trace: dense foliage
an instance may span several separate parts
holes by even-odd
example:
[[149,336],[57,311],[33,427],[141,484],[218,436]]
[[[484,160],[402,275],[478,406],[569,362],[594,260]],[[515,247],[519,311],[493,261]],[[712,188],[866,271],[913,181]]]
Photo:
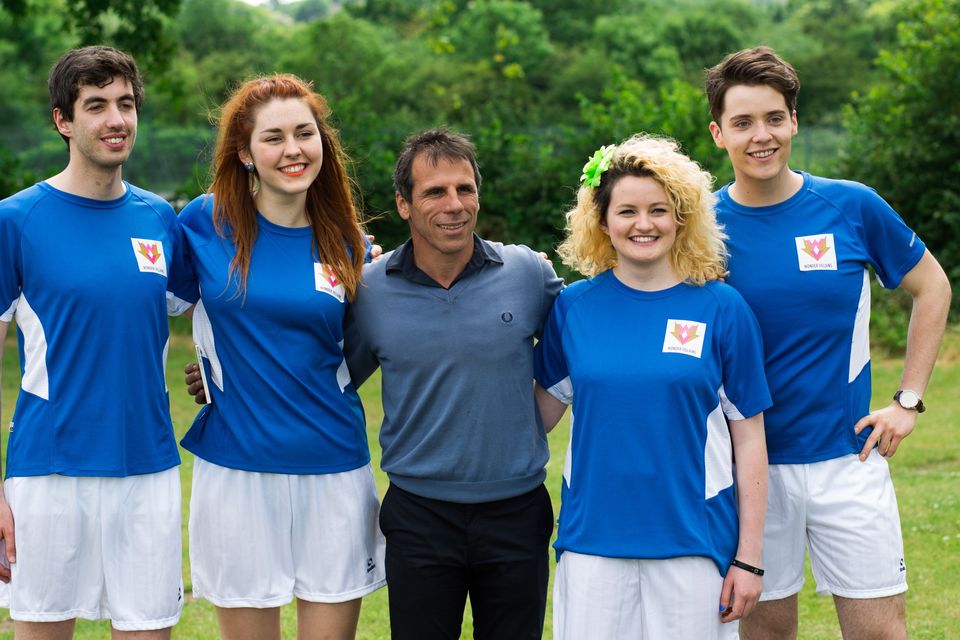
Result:
[[43,78],[55,58],[67,47],[100,40],[133,50],[147,71],[147,95],[136,151],[125,171],[126,177],[179,203],[205,189],[216,108],[236,82],[260,72],[289,71],[310,79],[329,100],[348,149],[370,227],[388,248],[404,238],[407,230],[395,214],[390,176],[397,149],[408,132],[442,123],[471,133],[477,145],[484,179],[480,232],[492,237],[548,249],[557,242],[584,160],[596,148],[642,130],[670,135],[723,182],[732,178],[722,152],[715,148],[707,131],[708,111],[701,87],[703,69],[734,49],[768,43],[796,65],[803,82],[799,105],[801,132],[791,166],[835,175],[841,150],[848,145],[843,174],[873,184],[902,211],[960,277],[960,201],[956,187],[960,126],[955,70],[960,53],[959,0],[395,0],[304,0],[255,6],[234,0],[0,0],[0,80],[8,89],[0,98],[0,196],[62,168],[66,148],[50,126]]
[[900,212],[936,255],[954,282],[960,281],[960,99],[960,0],[917,0],[896,6],[897,28],[895,45],[879,55],[881,81],[865,89],[845,111],[845,121],[850,132],[850,143],[843,163],[845,172],[876,188]]

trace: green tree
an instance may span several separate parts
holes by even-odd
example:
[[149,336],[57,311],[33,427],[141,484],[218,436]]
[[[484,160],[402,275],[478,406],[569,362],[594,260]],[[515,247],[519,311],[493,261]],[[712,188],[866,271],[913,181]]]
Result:
[[250,6],[236,0],[186,0],[176,22],[176,29],[181,46],[192,54],[198,61],[215,54],[231,54],[246,53],[249,58],[254,55],[253,49],[261,45],[267,45],[272,52],[272,47],[267,39],[258,37],[265,27],[275,20],[268,10]]
[[553,53],[553,46],[543,23],[543,13],[527,3],[508,0],[475,0],[468,4],[465,11],[460,14],[450,33],[450,40],[458,54],[466,60],[485,61],[492,64],[505,78],[515,78],[537,74],[543,71],[543,66]]
[[655,28],[651,29],[651,25],[656,24],[648,13],[621,16],[602,16],[597,18],[593,32],[594,42],[605,54],[606,64],[615,63],[621,66],[626,74],[650,86],[657,86],[680,75],[683,69],[680,53],[673,45],[665,41],[663,34]]
[[571,46],[578,46],[590,40],[593,34],[595,20],[603,16],[622,15],[630,11],[629,5],[634,4],[639,0],[608,0],[601,2],[590,0],[528,0],[531,5],[543,12],[545,25],[555,43]]
[[955,69],[960,68],[960,0],[906,0],[899,5],[896,15],[899,23],[894,47],[881,53],[877,61],[883,81],[856,98],[843,117],[850,136],[850,142],[843,163],[845,173],[877,189],[921,236],[945,268],[952,281],[960,282],[960,183],[956,180],[960,172],[960,87]]
[[[66,30],[76,35],[80,44],[110,44],[131,53],[145,68],[163,68],[175,49],[175,42],[168,29],[169,20],[179,9],[181,0],[66,0],[55,4],[60,6]],[[16,18],[20,19],[33,13],[54,10],[54,4],[47,2],[29,2],[25,0],[0,0],[0,6]]]
[[807,36],[807,46],[796,50],[784,49],[780,53],[787,56],[801,77],[800,111],[805,123],[839,123],[842,106],[848,102],[852,93],[870,84],[874,77],[874,61],[881,47],[889,44],[893,34],[891,23],[883,12],[873,9],[876,3],[871,0],[807,0],[793,3],[794,12],[789,16],[789,22]]
[[699,82],[705,68],[715,65],[727,54],[753,43],[751,35],[757,25],[760,14],[756,8],[739,0],[714,0],[704,5],[699,3],[676,9],[665,16],[662,31],[664,40],[676,49],[684,66],[685,78],[691,82]]
[[583,120],[587,125],[594,147],[621,141],[634,133],[643,132],[668,136],[677,140],[685,152],[724,182],[731,177],[725,153],[716,147],[708,131],[709,110],[703,90],[678,78],[653,89],[622,74],[615,74],[601,101],[583,100],[581,107]]

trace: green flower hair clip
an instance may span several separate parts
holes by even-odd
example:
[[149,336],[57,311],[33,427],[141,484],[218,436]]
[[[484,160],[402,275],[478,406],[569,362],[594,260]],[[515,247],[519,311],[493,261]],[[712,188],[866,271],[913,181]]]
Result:
[[605,145],[598,149],[583,167],[582,173],[580,181],[590,188],[597,188],[600,184],[602,175],[609,167],[612,162],[613,156],[616,149],[616,145]]

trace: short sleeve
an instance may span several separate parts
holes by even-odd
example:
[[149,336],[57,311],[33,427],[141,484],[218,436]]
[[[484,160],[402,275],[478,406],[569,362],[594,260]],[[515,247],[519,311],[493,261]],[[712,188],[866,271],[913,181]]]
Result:
[[553,307],[556,299],[564,286],[563,280],[557,275],[551,262],[542,258],[539,253],[533,252],[533,256],[538,264],[543,285],[543,292],[541,314],[542,319],[538,327],[536,334],[539,338],[542,334],[545,320]]
[[22,283],[21,236],[21,228],[14,210],[6,203],[0,203],[0,320],[8,323],[12,320],[20,294]]
[[[343,347],[344,355],[353,384],[357,389],[374,373],[379,366],[379,362],[368,341],[363,326],[363,313],[376,313],[376,294],[372,292],[373,287],[369,286],[359,287],[355,301],[348,304],[344,320],[344,342]],[[376,265],[370,264],[364,267],[364,277],[368,279],[370,269]]]
[[534,375],[537,382],[552,395],[565,404],[572,403],[573,392],[569,377],[569,370],[563,347],[562,337],[563,333],[563,319],[562,306],[558,300],[549,313],[540,338],[535,347],[534,354]]
[[189,250],[183,230],[178,220],[173,218],[169,226],[169,233],[173,244],[168,276],[167,290],[168,306],[168,312],[172,315],[180,315],[199,300],[199,289],[196,276],[192,262],[189,258]]
[[755,415],[770,407],[772,403],[764,371],[763,346],[759,325],[753,313],[740,294],[730,287],[721,284],[723,294],[722,315],[720,324],[722,331],[718,341],[721,351],[723,396],[721,403],[726,417],[731,420],[741,420]]
[[902,279],[921,259],[925,251],[926,247],[917,235],[888,203],[873,190],[861,185],[861,204],[860,208],[863,230],[863,239],[870,262],[883,286],[892,289],[898,287]]

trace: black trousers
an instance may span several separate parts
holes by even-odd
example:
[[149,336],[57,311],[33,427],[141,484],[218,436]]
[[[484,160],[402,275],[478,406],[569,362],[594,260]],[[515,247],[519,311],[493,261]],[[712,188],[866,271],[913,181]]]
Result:
[[465,602],[469,592],[474,622],[474,637],[478,640],[511,640],[540,639],[542,635],[549,569],[549,542],[554,526],[553,510],[547,490],[542,486],[518,497],[478,504],[461,504],[420,497],[391,485],[384,498],[380,514],[380,525],[386,539],[385,569],[388,585],[391,637],[395,640],[459,640]]

